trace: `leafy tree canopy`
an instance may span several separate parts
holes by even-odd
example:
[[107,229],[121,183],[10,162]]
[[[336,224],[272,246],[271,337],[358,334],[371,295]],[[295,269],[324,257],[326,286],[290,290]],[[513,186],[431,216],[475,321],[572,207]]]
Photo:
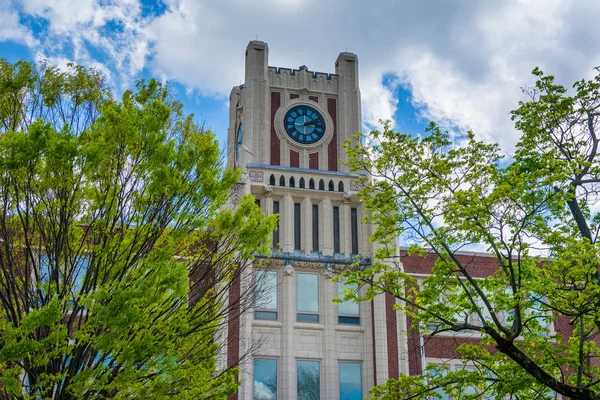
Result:
[[73,65],[66,72],[51,66],[19,62],[13,64],[0,60],[0,372],[0,391],[12,398],[224,398],[236,391],[234,370],[217,371],[217,333],[228,310],[222,307],[230,281],[238,276],[255,252],[268,253],[264,244],[277,221],[263,215],[250,196],[241,198],[236,212],[223,209],[232,187],[239,179],[239,171],[223,169],[217,141],[212,133],[202,129],[171,94],[168,87],[155,81],[140,81],[119,100],[113,98],[99,72]]
[[[346,298],[369,299],[380,293],[390,293],[401,300],[398,307],[413,319],[413,327],[427,338],[444,332],[469,333],[482,339],[480,343],[462,345],[457,349],[463,361],[472,367],[452,372],[443,366],[429,365],[422,376],[402,376],[372,390],[372,396],[393,399],[410,399],[449,396],[457,398],[553,398],[556,392],[575,399],[600,399],[599,337],[600,327],[599,245],[600,218],[598,206],[600,183],[600,161],[598,154],[600,119],[600,76],[576,82],[571,93],[537,68],[533,73],[537,78],[536,86],[524,90],[528,97],[511,115],[522,135],[513,156],[505,158],[497,145],[477,141],[472,131],[462,136],[451,136],[432,123],[424,136],[415,137],[394,132],[386,122],[383,129],[358,138],[358,144],[346,143],[351,169],[368,172],[361,197],[377,230],[371,239],[386,244],[376,255],[377,262],[367,269],[345,272],[349,283],[370,284],[363,298],[348,292]],[[408,254],[436,256],[436,261],[431,275],[419,281],[404,271],[398,259],[391,261],[398,238],[409,244]],[[483,245],[497,267],[492,274],[481,274],[459,251]],[[566,328],[553,329],[555,322]]]

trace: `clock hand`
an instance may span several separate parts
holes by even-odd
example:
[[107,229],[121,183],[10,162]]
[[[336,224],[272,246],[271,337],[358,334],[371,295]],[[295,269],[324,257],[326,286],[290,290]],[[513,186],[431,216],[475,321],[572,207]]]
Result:
[[315,125],[319,122],[317,120],[313,120],[309,122],[306,122],[302,125],[305,126]]

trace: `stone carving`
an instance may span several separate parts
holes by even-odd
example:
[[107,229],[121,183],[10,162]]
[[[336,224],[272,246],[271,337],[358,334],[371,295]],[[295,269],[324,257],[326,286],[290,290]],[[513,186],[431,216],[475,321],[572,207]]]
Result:
[[273,188],[270,186],[265,185],[264,188],[264,197],[271,197],[271,196],[273,192]]
[[264,180],[264,175],[263,171],[249,171],[249,178],[251,182],[263,182]]
[[321,273],[326,279],[330,279],[334,277],[334,275],[335,275],[333,266],[330,265],[326,263]]
[[350,183],[350,190],[355,192],[358,191],[362,190],[364,186],[363,182],[362,182],[358,180],[352,180]]
[[294,271],[294,267],[291,265],[286,265],[284,268],[284,273],[286,276],[290,276],[293,275]]
[[346,204],[350,202],[352,199],[352,193],[348,192],[347,192],[343,194],[343,200],[342,202]]
[[236,183],[233,187],[231,193],[231,198],[234,203],[238,203],[243,191],[243,184],[241,183]]

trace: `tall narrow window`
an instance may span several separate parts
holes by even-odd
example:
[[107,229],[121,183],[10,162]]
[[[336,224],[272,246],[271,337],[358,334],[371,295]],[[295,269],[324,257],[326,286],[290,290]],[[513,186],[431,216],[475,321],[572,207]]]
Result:
[[[278,248],[279,246],[280,239],[279,234],[279,229],[280,225],[279,220],[278,220],[276,228],[273,232],[273,248]],[[274,201],[273,204],[273,214],[279,214],[279,201]]]
[[340,220],[339,207],[334,205],[333,210],[333,231],[334,249],[334,253],[340,253]]
[[297,365],[297,400],[320,400],[320,368],[319,361],[298,360]]
[[260,199],[255,199],[255,204],[259,207],[261,207],[261,203]]
[[258,359],[254,359],[254,399],[268,399],[273,400],[277,399],[277,359]]
[[[360,325],[359,304],[354,301],[344,301],[338,304],[338,324],[351,324]],[[338,281],[338,297],[343,299],[345,291],[358,291],[358,288],[356,284],[351,285],[341,281]]]
[[255,270],[255,319],[277,320],[278,300],[278,277],[276,271],[266,270]]
[[340,399],[347,400],[362,400],[361,363],[339,362],[339,377]]
[[297,322],[310,322],[319,323],[319,282],[317,274],[298,273],[296,276],[297,284],[297,291],[296,295],[297,301]]
[[318,205],[313,205],[312,208],[312,227],[313,231],[312,238],[312,250],[315,251],[319,251],[319,209]]
[[357,209],[355,208],[351,208],[351,237],[352,249],[351,253],[354,254],[358,254],[358,220]]
[[301,206],[299,203],[295,203],[294,206],[294,246],[295,250],[301,250]]

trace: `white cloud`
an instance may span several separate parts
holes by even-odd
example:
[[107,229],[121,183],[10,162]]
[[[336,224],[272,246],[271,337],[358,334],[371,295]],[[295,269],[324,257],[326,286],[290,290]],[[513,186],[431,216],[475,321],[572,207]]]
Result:
[[254,383],[254,398],[257,400],[273,400],[276,398],[276,394],[266,385],[263,382],[255,380]]
[[7,3],[0,3],[0,21],[3,21],[0,25],[0,41],[13,41],[25,44],[30,47],[34,47],[37,43],[30,29],[21,24],[18,12],[10,3],[6,2]]
[[[368,128],[376,126],[378,120],[392,118],[396,109],[395,87],[381,84],[384,74],[393,74],[413,92],[413,100],[425,117],[447,124],[472,129],[484,140],[499,142],[508,152],[518,138],[508,114],[522,96],[519,87],[533,83],[530,71],[537,65],[566,84],[593,73],[592,67],[600,64],[600,30],[596,29],[600,3],[581,0],[509,0],[501,2],[483,2],[474,0],[426,2],[408,0],[382,3],[363,0],[334,0],[323,2],[312,0],[261,1],[223,0],[216,2],[202,2],[195,0],[165,0],[166,10],[160,15],[142,16],[142,6],[135,0],[23,0],[19,12],[48,21],[48,29],[40,35],[41,52],[49,57],[65,57],[65,51],[71,48],[73,61],[85,63],[102,62],[119,81],[130,79],[147,66],[159,78],[177,80],[195,93],[216,97],[221,101],[228,96],[231,87],[244,81],[244,50],[249,40],[257,37],[270,45],[270,65],[294,67],[304,64],[311,70],[332,72],[338,52],[346,50],[358,53],[363,107],[363,120]],[[33,40],[13,12],[0,9],[15,29],[0,29],[0,40],[16,36],[33,47]]]
[[[364,122],[370,127],[393,116],[397,102],[390,87],[381,84],[384,73],[394,74],[412,89],[415,103],[424,109],[424,116],[450,126],[473,129],[484,140],[499,142],[508,151],[517,139],[509,114],[521,97],[520,87],[534,82],[529,72],[538,64],[568,83],[591,73],[594,63],[600,64],[600,33],[589,15],[599,15],[598,6],[583,2],[553,1],[461,2],[438,2],[434,8],[431,3],[406,1],[385,4],[362,1],[299,2],[245,2],[229,0],[213,3],[200,3],[193,0],[181,0],[170,4],[168,12],[154,20],[149,28],[153,35],[155,56],[151,62],[154,70],[210,95],[226,96],[231,86],[243,81],[243,48],[257,34],[270,45],[270,64],[289,67],[305,64],[312,70],[332,71],[336,55],[346,47],[359,55]],[[581,26],[581,18],[589,24]]]
[[143,17],[140,3],[136,0],[21,0],[20,12],[30,18],[44,20],[48,26],[38,34],[40,45],[35,47],[36,57],[63,62],[70,61],[96,68],[106,73],[109,79],[114,78],[111,83],[114,87],[125,86],[144,68],[149,52],[149,41],[146,30],[147,19]]

